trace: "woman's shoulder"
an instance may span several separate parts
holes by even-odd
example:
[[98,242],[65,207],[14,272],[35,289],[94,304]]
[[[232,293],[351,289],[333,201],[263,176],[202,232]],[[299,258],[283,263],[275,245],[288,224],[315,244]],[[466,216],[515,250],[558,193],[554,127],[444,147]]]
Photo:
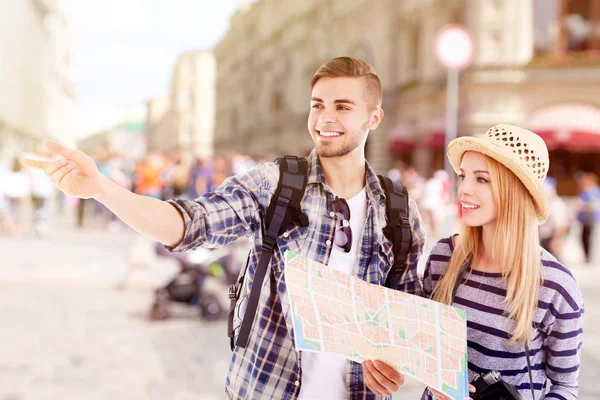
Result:
[[428,262],[429,267],[437,271],[442,270],[446,267],[450,260],[453,252],[454,251],[453,236],[449,236],[441,239],[433,245],[429,255]]
[[543,288],[546,293],[546,299],[540,299],[556,306],[561,306],[573,311],[577,311],[583,308],[583,300],[579,284],[571,271],[557,260],[554,256],[544,249],[542,249],[541,259],[542,263]]
[[452,254],[454,250],[454,245],[455,235],[445,237],[437,241],[432,248],[430,255],[442,256],[446,256],[449,258]]

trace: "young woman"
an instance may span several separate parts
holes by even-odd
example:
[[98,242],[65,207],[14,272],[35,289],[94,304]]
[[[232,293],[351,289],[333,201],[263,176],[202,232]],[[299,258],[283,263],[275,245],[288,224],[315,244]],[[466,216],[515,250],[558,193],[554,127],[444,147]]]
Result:
[[[579,367],[582,340],[583,301],[579,287],[571,272],[539,245],[538,225],[547,219],[548,205],[542,186],[548,170],[548,152],[543,140],[532,132],[509,125],[496,125],[480,138],[463,137],[450,142],[447,152],[449,159],[460,180],[458,192],[463,214],[460,234],[440,240],[433,248],[425,268],[423,287],[425,294],[436,300],[467,311],[467,333],[469,382],[490,371],[499,371],[502,380],[514,386],[523,399],[577,399]],[[432,389],[426,389],[422,399],[446,398]],[[528,369],[527,352],[531,361]]]

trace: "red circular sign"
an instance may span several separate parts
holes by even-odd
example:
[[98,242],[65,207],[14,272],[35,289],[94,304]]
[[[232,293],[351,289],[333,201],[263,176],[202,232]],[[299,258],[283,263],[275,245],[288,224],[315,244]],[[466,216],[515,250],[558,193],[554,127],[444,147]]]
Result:
[[447,25],[440,30],[436,36],[435,41],[435,54],[438,61],[443,67],[449,70],[461,70],[467,68],[470,64],[473,58],[474,46],[472,38],[469,32],[462,25]]

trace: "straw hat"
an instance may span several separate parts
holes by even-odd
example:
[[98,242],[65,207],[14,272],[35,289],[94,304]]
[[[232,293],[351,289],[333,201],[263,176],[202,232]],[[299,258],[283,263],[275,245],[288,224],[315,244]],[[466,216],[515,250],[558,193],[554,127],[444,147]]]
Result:
[[542,187],[542,183],[546,177],[549,165],[548,150],[542,138],[530,131],[514,126],[502,124],[490,128],[482,137],[462,137],[455,139],[448,144],[447,155],[454,170],[458,173],[464,153],[468,151],[475,151],[483,154],[501,163],[516,175],[532,195],[540,224],[547,220],[548,214],[548,200]]

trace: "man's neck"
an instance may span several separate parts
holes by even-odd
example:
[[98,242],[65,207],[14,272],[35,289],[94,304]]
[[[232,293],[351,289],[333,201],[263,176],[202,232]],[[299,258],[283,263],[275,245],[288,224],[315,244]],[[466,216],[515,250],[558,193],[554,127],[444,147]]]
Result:
[[320,162],[326,182],[329,187],[337,196],[348,199],[353,197],[359,193],[364,187],[366,182],[366,161],[362,153],[357,151],[356,154],[351,153],[341,157],[336,157],[328,158],[320,157]]

